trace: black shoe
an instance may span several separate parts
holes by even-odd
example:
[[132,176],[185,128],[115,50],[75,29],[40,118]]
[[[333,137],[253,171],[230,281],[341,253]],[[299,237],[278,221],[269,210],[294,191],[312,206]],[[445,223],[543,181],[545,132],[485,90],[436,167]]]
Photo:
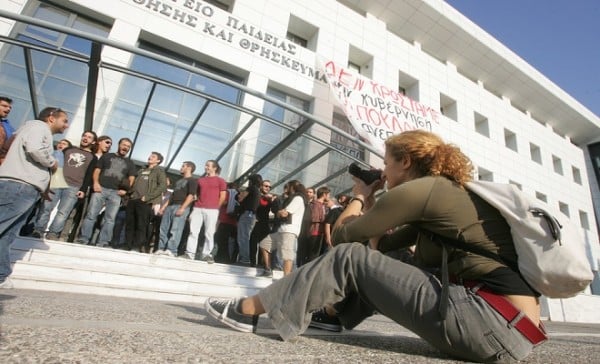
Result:
[[29,236],[33,238],[42,238],[43,233],[38,232],[40,231],[34,230]]
[[342,324],[336,316],[331,316],[326,313],[325,309],[320,309],[320,310],[313,312],[311,320],[309,327],[317,328],[334,332],[341,332],[343,329]]
[[213,264],[215,262],[213,257],[212,256],[208,254],[209,255],[204,255],[201,259],[201,261],[203,261],[209,264]]
[[263,269],[263,272],[257,276],[260,277],[267,278],[271,278],[273,277],[273,273],[271,269]]
[[255,333],[256,331],[258,320],[258,315],[246,315],[239,313],[237,308],[239,304],[239,299],[222,299],[211,297],[205,301],[205,307],[209,315],[228,326],[238,331],[250,333]]

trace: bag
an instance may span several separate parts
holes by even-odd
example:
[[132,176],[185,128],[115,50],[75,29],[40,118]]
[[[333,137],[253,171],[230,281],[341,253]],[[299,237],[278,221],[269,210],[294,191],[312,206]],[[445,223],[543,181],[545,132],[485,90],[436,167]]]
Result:
[[466,184],[466,188],[471,191],[496,208],[506,220],[510,227],[518,259],[518,269],[529,285],[540,293],[550,298],[566,298],[575,296],[586,288],[594,278],[585,250],[585,243],[578,230],[566,217],[560,221],[552,214],[548,212],[550,208],[541,202],[533,202],[514,185],[479,181],[474,181]]

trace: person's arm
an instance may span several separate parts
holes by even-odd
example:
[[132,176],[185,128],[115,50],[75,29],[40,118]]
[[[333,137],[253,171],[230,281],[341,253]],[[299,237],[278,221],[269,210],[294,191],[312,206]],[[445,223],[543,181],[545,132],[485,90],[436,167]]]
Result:
[[182,216],[185,211],[194,200],[194,195],[192,194],[188,194],[185,199],[184,201],[175,213],[176,216]]
[[52,145],[52,138],[47,138],[46,135],[49,129],[43,130],[40,128],[47,128],[46,123],[44,126],[31,128],[30,133],[24,139],[23,145],[26,154],[36,162],[44,167],[49,168],[54,172],[59,164],[54,156],[54,149]]
[[227,199],[227,191],[225,190],[223,190],[219,192],[219,206],[223,206],[226,203]]
[[95,167],[92,175],[93,185],[93,191],[96,192],[101,192],[102,189],[100,184],[99,181],[99,180],[101,169],[97,167]]
[[86,171],[82,185],[79,190],[77,194],[77,197],[81,199],[85,197],[85,195],[88,191],[93,182],[93,173],[96,167],[98,160],[97,156],[93,156],[91,162],[86,170]]
[[374,204],[372,208],[360,215],[364,202],[364,195],[360,193],[364,188],[364,182],[359,181],[355,184],[362,184],[363,189],[356,188],[354,200],[350,202],[334,226],[332,237],[333,244],[369,240],[374,237],[378,239],[392,229],[421,219],[423,212],[428,201],[434,179],[417,179],[403,184],[392,189],[383,194]]

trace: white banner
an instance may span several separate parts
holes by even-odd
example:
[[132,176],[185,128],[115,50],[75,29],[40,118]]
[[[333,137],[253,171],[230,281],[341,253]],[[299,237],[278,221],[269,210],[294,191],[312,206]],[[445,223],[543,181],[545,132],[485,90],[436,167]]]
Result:
[[408,130],[422,129],[434,132],[441,118],[439,111],[415,101],[400,93],[365,77],[353,70],[339,65],[332,61],[321,61],[332,93],[361,138],[378,150],[383,154],[385,150],[384,142],[389,136]]

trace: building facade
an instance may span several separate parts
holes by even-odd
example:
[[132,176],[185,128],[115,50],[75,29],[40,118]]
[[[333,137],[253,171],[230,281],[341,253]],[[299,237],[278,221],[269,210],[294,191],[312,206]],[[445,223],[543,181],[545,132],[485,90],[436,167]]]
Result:
[[[589,293],[600,294],[598,271],[598,217],[600,151],[594,143],[600,141],[600,119],[501,44],[442,0],[369,1],[337,0],[105,0],[12,0],[2,9],[107,40],[100,48],[89,39],[0,16],[0,92],[15,99],[11,120],[18,125],[34,116],[35,110],[50,105],[67,109],[73,122],[66,136],[75,142],[86,127],[116,139],[127,136],[135,141],[131,158],[142,162],[154,149],[164,154],[168,170],[177,170],[182,162],[190,159],[201,165],[207,159],[219,159],[226,180],[237,180],[253,171],[280,184],[294,177],[309,185],[329,184],[336,193],[346,191],[350,182],[343,170],[354,158],[373,166],[381,166],[381,156],[358,138],[325,80],[323,62],[332,61],[426,107],[436,121],[428,128],[460,146],[476,165],[479,179],[516,184],[526,193],[555,207],[580,227],[588,243],[589,258],[597,277]],[[97,59],[97,71],[92,73],[89,60]],[[415,125],[401,124],[400,129],[411,129]],[[24,43],[33,45],[26,53]]]

